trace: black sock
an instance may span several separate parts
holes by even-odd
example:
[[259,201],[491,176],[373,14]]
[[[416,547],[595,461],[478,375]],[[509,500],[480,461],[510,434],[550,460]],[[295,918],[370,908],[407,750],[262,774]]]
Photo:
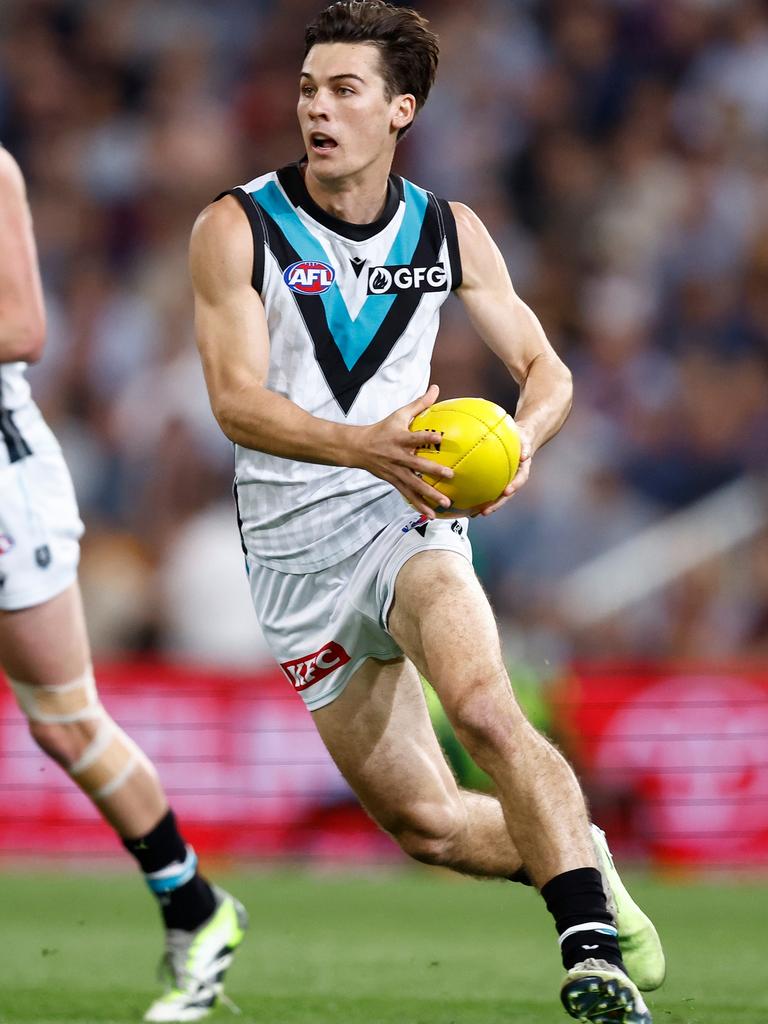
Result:
[[607,908],[605,894],[600,873],[596,868],[579,868],[557,875],[543,886],[541,891],[548,909],[554,918],[560,942],[563,963],[567,970],[587,958],[601,959],[625,969],[622,961],[614,920]]
[[123,839],[123,844],[138,862],[149,886],[157,898],[166,928],[190,930],[195,929],[213,914],[215,907],[215,899],[211,886],[197,871],[197,858],[193,850],[185,844],[179,832],[173,812],[170,809],[150,833],[137,839]]

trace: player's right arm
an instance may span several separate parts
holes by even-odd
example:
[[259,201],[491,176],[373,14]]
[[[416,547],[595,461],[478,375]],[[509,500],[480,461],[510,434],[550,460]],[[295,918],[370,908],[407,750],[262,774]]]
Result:
[[259,295],[252,285],[253,239],[246,217],[235,199],[227,196],[203,210],[193,229],[190,247],[190,268],[195,300],[195,332],[213,413],[226,436],[241,446],[300,461],[364,469],[394,485],[419,512],[432,516],[431,504],[449,504],[446,498],[415,474],[435,472],[435,464],[415,456],[415,448],[440,442],[440,435],[432,431],[410,432],[407,428],[414,416],[437,400],[437,387],[431,387],[425,395],[379,422],[361,427],[320,419],[266,387],[269,363],[269,335],[265,311]]
[[0,363],[20,361],[35,362],[42,353],[45,335],[45,315],[43,297],[31,219],[23,177],[17,163],[7,151],[0,147]]

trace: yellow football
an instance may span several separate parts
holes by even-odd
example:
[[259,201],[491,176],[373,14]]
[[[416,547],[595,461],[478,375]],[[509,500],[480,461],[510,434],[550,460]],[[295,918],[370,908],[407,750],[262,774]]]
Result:
[[450,511],[468,510],[497,499],[517,472],[520,456],[520,438],[513,419],[502,407],[485,399],[461,398],[438,402],[414,418],[410,427],[411,431],[430,430],[438,431],[443,435],[440,445],[416,450],[419,456],[452,468],[455,475],[449,480],[423,475],[426,481],[451,499]]

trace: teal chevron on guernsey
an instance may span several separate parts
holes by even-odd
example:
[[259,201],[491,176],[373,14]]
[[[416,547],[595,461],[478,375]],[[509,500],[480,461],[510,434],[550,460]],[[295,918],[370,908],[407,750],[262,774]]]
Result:
[[[335,281],[327,291],[317,296],[324,304],[328,326],[348,370],[353,368],[373,340],[397,296],[393,295],[369,295],[355,318],[351,317],[338,285]],[[264,209],[280,228],[288,242],[304,260],[330,263],[330,257],[319,240],[304,226],[291,204],[275,182],[270,182],[259,190],[250,193],[252,199]],[[428,193],[404,179],[405,210],[402,222],[386,260],[389,265],[410,265],[417,246],[429,201]]]

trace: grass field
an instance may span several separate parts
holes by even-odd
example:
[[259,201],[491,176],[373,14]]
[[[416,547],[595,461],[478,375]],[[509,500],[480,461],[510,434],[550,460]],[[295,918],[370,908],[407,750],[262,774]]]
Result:
[[[473,882],[424,871],[351,876],[253,872],[227,876],[221,880],[248,903],[253,927],[229,976],[228,992],[243,1010],[239,1018],[220,1008],[212,1019],[244,1024],[541,1024],[568,1020],[556,999],[560,968],[552,925],[535,893],[510,884]],[[157,912],[140,883],[129,874],[71,875],[3,873],[0,877],[2,940],[0,963],[0,1021],[4,1024],[126,1024],[137,1021],[157,990],[153,979],[161,943]],[[768,1019],[768,972],[764,926],[767,885],[689,885],[638,880],[632,888],[658,923],[667,948],[670,970],[667,985],[649,998],[656,1024],[764,1024]]]

